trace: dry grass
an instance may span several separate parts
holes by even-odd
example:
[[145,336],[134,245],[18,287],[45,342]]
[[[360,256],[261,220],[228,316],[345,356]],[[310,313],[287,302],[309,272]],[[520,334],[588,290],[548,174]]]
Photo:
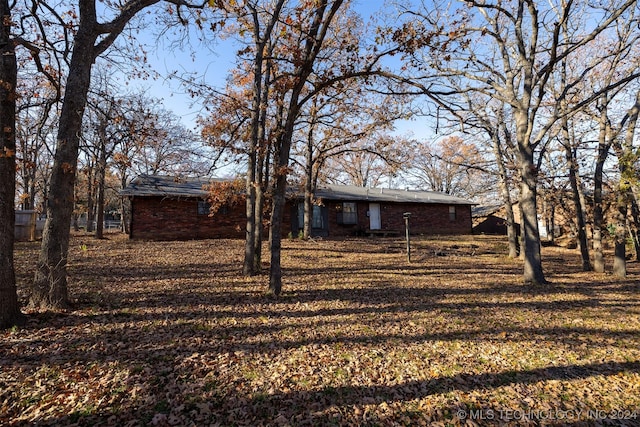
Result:
[[[413,263],[407,264],[402,240],[286,241],[284,256],[285,281],[283,297],[275,299],[266,295],[266,276],[244,278],[239,275],[244,242],[227,240],[180,242],[134,242],[113,235],[109,240],[75,237],[69,266],[74,309],[67,312],[30,313],[27,327],[0,333],[0,424],[5,425],[427,425],[640,425],[640,292],[638,263],[630,264],[629,279],[619,281],[608,275],[580,273],[578,253],[558,248],[544,248],[545,267],[552,285],[533,288],[520,285],[520,263],[503,258],[504,242],[493,237],[414,239]],[[21,291],[31,277],[37,244],[18,244],[17,255]]]

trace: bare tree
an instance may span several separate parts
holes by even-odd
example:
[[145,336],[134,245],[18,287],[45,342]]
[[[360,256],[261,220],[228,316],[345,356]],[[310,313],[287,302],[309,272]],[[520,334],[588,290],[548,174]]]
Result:
[[[122,32],[131,19],[144,9],[158,3],[161,0],[129,0],[115,9],[106,22],[100,22],[95,0],[79,0],[78,9],[79,17],[78,25],[73,34],[73,45],[71,49],[63,103],[60,114],[56,148],[51,178],[46,220],[41,248],[34,280],[31,290],[30,302],[31,306],[47,308],[68,306],[67,273],[67,259],[70,235],[70,225],[73,211],[74,187],[78,159],[79,141],[87,95],[90,85],[92,67],[96,59],[108,49]],[[177,6],[191,6],[185,2],[179,0],[164,0]]]
[[620,176],[616,191],[616,203],[617,217],[615,233],[615,243],[613,267],[613,271],[615,275],[622,278],[626,277],[626,245],[628,208],[631,203],[630,199],[634,198],[632,186],[637,184],[638,179],[636,175],[635,165],[640,157],[640,154],[634,144],[637,124],[640,113],[640,89],[636,94],[634,105],[629,109],[622,122],[626,124],[624,137],[613,139],[612,146],[614,151],[618,159],[618,165]]
[[410,173],[417,185],[428,190],[441,192],[471,199],[491,190],[492,186],[487,184],[491,181],[493,173],[489,171],[490,164],[486,159],[475,144],[464,140],[459,136],[453,135],[431,142],[424,142],[418,145]]
[[[287,78],[288,83],[283,90],[288,94],[283,120],[278,125],[279,131],[275,149],[276,153],[274,169],[275,174],[273,188],[273,203],[270,227],[270,240],[271,258],[269,280],[269,289],[275,295],[280,295],[282,287],[281,251],[282,224],[285,202],[285,196],[290,155],[296,123],[302,107],[311,98],[303,96],[303,92],[314,69],[314,65],[322,49],[325,39],[329,33],[333,20],[343,4],[343,0],[336,0],[332,2],[321,0],[312,8],[300,9],[297,13],[302,12],[300,17],[304,17],[298,28],[299,32],[291,33],[290,48],[294,49],[295,54],[292,62],[293,68]],[[296,15],[290,17],[291,22],[295,22]]]
[[[543,271],[537,213],[538,156],[543,145],[547,141],[548,133],[562,116],[572,114],[597,98],[601,93],[593,93],[567,111],[559,108],[560,102],[572,94],[571,90],[594,71],[599,58],[593,58],[583,71],[566,82],[566,90],[551,98],[553,78],[563,61],[571,61],[601,35],[616,25],[616,21],[626,19],[625,13],[637,6],[634,0],[617,1],[601,6],[565,2],[549,5],[528,0],[519,0],[511,3],[468,1],[459,7],[439,4],[432,10],[410,10],[411,20],[393,35],[405,48],[405,55],[409,64],[434,70],[438,80],[429,74],[431,94],[438,95],[439,101],[451,111],[456,111],[461,86],[465,92],[477,92],[506,103],[514,119],[516,144],[520,179],[520,206],[522,210],[524,253],[524,283],[542,284],[547,282]],[[568,35],[561,31],[566,22],[581,29]],[[623,77],[611,85],[616,86],[636,78],[636,74]],[[443,77],[456,85],[447,84]]]
[[[400,99],[378,95],[367,90],[354,80],[344,82],[338,87],[329,88],[313,97],[301,114],[296,134],[298,142],[293,148],[292,162],[300,168],[299,174],[304,184],[304,217],[303,236],[308,239],[311,235],[313,194],[321,177],[336,176],[354,169],[345,167],[348,161],[342,161],[341,157],[354,157],[378,159],[387,166],[385,170],[399,169],[400,161],[393,158],[400,146],[409,144],[387,135],[396,120],[404,116],[404,106]],[[331,171],[332,164],[338,168]]]

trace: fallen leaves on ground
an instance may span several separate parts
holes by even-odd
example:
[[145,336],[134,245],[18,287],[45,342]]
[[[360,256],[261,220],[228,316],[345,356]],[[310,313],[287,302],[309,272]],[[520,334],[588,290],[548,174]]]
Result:
[[[356,239],[344,241],[288,241],[283,244],[284,292],[278,299],[266,294],[268,275],[245,278],[240,275],[244,242],[227,239],[183,242],[140,242],[112,234],[107,241],[74,236],[69,265],[73,309],[62,312],[28,312],[28,326],[0,332],[0,425],[158,426],[453,425],[640,425],[640,292],[638,263],[630,263],[628,279],[622,280],[606,275],[579,272],[578,253],[560,248],[544,248],[545,269],[553,284],[530,288],[521,284],[521,263],[503,257],[504,244],[499,238],[479,237],[414,239],[413,262],[407,264],[403,241],[391,239]],[[37,243],[19,243],[16,254],[21,298],[32,275]]]

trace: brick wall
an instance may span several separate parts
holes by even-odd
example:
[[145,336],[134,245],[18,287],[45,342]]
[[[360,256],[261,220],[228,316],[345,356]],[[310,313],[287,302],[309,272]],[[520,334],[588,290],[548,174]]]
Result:
[[[410,211],[410,230],[412,234],[470,234],[472,229],[471,210],[470,206],[455,205],[455,220],[450,217],[449,209],[450,205],[406,203],[380,203],[381,230],[404,232],[405,228],[404,213]],[[357,206],[358,212],[358,225],[366,230],[370,228],[369,218],[366,214],[369,210],[369,204],[360,202]],[[335,224],[330,223],[330,227],[345,227]],[[336,221],[337,215],[328,215]]]
[[[471,205],[413,204],[399,205],[390,206],[386,213],[390,217],[389,222],[390,228],[399,228],[404,229],[404,220],[402,216],[402,212],[411,212],[410,222],[410,226],[412,233],[419,234],[471,234],[472,230]],[[450,208],[455,210],[455,212],[450,212]]]
[[[405,225],[403,214],[407,212],[411,212],[410,223],[410,230],[412,234],[471,234],[472,230],[471,205],[455,205],[455,219],[451,219],[449,210],[452,205],[408,203],[388,203],[380,202],[381,230],[404,233]],[[338,220],[342,202],[325,200],[324,207],[327,211],[329,237],[351,236],[361,234],[366,234],[370,228],[370,220],[368,216],[369,202],[357,202],[357,224],[339,224]],[[294,207],[290,206],[285,210],[285,222],[283,226],[286,235],[291,229],[291,220],[296,211]],[[293,230],[293,234],[297,234],[297,230]]]
[[[240,203],[212,217],[198,214],[198,199],[169,199],[158,197],[135,197],[132,204],[131,238],[154,240],[182,240],[212,238],[245,238],[245,203]],[[405,203],[380,203],[381,230],[403,233],[405,228],[403,212],[411,212],[410,224],[411,234],[470,234],[472,227],[470,206],[456,205],[455,219],[450,218],[449,205]],[[338,208],[343,202],[325,201],[324,207],[327,211],[329,237],[340,237],[366,233],[369,229],[369,204],[365,202],[357,202],[357,224],[349,225],[338,224]],[[283,225],[283,237],[292,231],[291,223],[296,211],[294,205],[288,203],[285,209]],[[295,229],[292,234],[298,234]]]
[[213,238],[244,238],[246,223],[244,211],[245,207],[244,203],[239,203],[223,212],[219,212],[213,217],[198,214],[198,199],[170,199],[158,197],[135,197],[132,201],[132,213],[130,238],[137,239],[160,240],[183,240]]

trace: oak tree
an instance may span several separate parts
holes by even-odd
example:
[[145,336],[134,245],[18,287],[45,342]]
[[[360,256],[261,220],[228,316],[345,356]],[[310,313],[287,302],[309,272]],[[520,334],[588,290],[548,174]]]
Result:
[[[404,48],[408,66],[415,66],[419,70],[430,70],[421,85],[436,85],[439,101],[453,110],[458,103],[459,90],[446,82],[455,82],[457,86],[464,86],[464,91],[480,93],[505,103],[510,110],[514,123],[520,181],[520,205],[522,212],[524,251],[524,264],[523,279],[525,283],[542,284],[547,282],[543,271],[537,213],[538,160],[541,148],[548,140],[548,134],[562,116],[570,113],[558,107],[559,103],[572,92],[568,89],[551,98],[553,77],[563,62],[574,60],[578,53],[616,25],[618,21],[626,19],[625,13],[637,6],[633,0],[614,1],[601,5],[581,4],[570,2],[548,5],[530,0],[518,0],[510,3],[471,1],[461,4],[438,4],[431,10],[408,7],[409,20],[392,35]],[[573,88],[594,70],[587,66],[582,72],[566,82],[566,88]],[[561,31],[565,23],[572,25],[579,21],[581,25],[580,30],[568,34]],[[573,106],[573,112],[599,97],[597,91],[584,99],[583,104]],[[633,80],[636,76],[625,76],[612,84]]]
[[[66,307],[69,303],[67,285],[67,259],[70,235],[70,225],[73,211],[74,189],[78,158],[79,142],[87,95],[90,86],[92,69],[96,59],[110,47],[133,18],[144,9],[160,2],[160,0],[128,0],[109,11],[102,22],[100,15],[103,10],[98,8],[96,0],[78,0],[78,23],[73,32],[73,42],[70,51],[63,103],[60,113],[56,147],[50,183],[50,190],[47,205],[47,219],[44,227],[42,244],[34,279],[31,289],[30,304],[35,307],[49,308],[56,307]],[[205,5],[193,5],[181,0],[165,0],[165,2],[177,6],[194,6],[201,7]]]

